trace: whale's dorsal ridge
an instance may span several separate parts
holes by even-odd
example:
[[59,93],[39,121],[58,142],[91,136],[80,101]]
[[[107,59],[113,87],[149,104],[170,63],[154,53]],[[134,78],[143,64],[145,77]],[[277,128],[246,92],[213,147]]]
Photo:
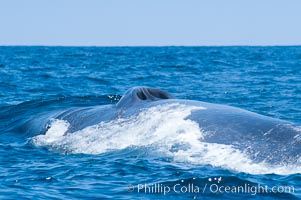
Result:
[[138,103],[146,101],[155,101],[165,99],[171,99],[173,98],[171,94],[162,90],[155,88],[146,87],[142,86],[139,86],[131,88],[125,92],[123,96],[117,104],[117,107],[127,107],[132,106]]

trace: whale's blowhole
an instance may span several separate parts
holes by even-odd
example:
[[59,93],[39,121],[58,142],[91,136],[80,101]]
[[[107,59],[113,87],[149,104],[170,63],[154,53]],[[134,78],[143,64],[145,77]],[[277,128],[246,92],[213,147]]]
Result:
[[147,100],[147,98],[143,91],[138,91],[137,93],[137,97],[142,100]]
[[152,101],[156,101],[166,99],[170,99],[174,98],[167,92],[159,89],[144,87],[139,86],[141,87],[136,87],[132,88],[125,92],[123,96],[119,101],[117,104],[117,107],[122,108],[120,107],[126,108],[124,107],[129,107],[138,104],[139,102]]
[[150,88],[147,88],[148,93],[154,97],[158,99],[171,99],[172,97],[170,94],[162,90]]

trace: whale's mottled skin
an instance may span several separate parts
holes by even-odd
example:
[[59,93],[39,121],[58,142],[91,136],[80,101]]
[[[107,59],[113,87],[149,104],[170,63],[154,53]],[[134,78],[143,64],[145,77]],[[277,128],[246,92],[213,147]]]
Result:
[[53,116],[55,118],[68,121],[71,125],[68,131],[70,133],[104,121],[109,121],[121,117],[127,117],[139,113],[143,108],[147,108],[163,104],[175,103],[206,108],[201,110],[195,109],[187,119],[192,120],[198,123],[200,128],[204,133],[204,142],[225,144],[226,145],[231,145],[250,155],[254,160],[265,161],[287,162],[293,160],[300,160],[301,146],[301,133],[299,127],[289,122],[265,116],[234,107],[203,102],[199,101],[175,99],[169,93],[159,89],[144,87],[134,87],[127,91],[116,105],[110,105],[71,109]]

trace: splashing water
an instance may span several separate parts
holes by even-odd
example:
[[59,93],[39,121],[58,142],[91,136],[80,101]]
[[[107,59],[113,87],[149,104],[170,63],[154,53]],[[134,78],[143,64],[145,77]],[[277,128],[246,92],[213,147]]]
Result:
[[190,120],[185,120],[186,117],[190,115],[191,111],[197,109],[205,109],[198,107],[186,106],[178,104],[171,104],[167,105],[161,105],[151,108],[143,110],[142,112],[129,118],[120,118],[107,122],[102,122],[96,125],[90,126],[82,130],[69,134],[67,131],[70,125],[67,121],[59,120],[53,120],[48,131],[47,131],[45,135],[40,135],[33,138],[34,144],[38,146],[48,146],[52,148],[58,148],[63,147],[69,149],[69,153],[77,153],[98,154],[113,150],[123,149],[132,146],[145,146],[152,145],[169,147],[173,145],[173,141],[180,141],[185,142],[184,138],[191,138],[190,141],[197,141],[202,138],[202,134],[197,123]]
[[73,133],[68,133],[67,131],[70,125],[67,121],[54,119],[45,135],[39,135],[31,139],[36,146],[46,146],[48,149],[70,154],[84,153],[85,154],[98,154],[133,147],[141,148],[142,147],[149,147],[159,155],[170,157],[176,162],[186,162],[198,165],[210,165],[216,167],[220,167],[236,171],[254,174],[263,174],[267,173],[288,174],[294,172],[296,173],[301,172],[301,167],[294,165],[285,165],[280,163],[273,166],[263,162],[259,163],[255,163],[249,158],[247,154],[231,145],[204,142],[202,140],[206,132],[202,131],[197,123],[186,118],[190,115],[193,110],[201,110],[207,108],[175,104],[165,104],[143,110],[138,114],[128,118],[120,118],[107,122],[102,122],[96,125],[90,126]]

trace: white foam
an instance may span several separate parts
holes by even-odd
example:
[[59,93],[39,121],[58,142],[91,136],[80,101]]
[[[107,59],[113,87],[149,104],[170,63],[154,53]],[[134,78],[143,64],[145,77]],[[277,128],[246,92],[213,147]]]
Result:
[[45,135],[40,135],[35,137],[34,140],[37,146],[41,146],[45,144],[55,143],[56,142],[63,138],[64,135],[67,131],[70,125],[67,121],[55,119],[54,118],[51,122],[51,124]]
[[187,162],[194,165],[211,165],[215,167],[220,167],[232,170],[254,174],[265,174],[269,173],[284,174],[301,173],[301,168],[299,164],[284,165],[280,163],[276,165],[271,166],[265,163],[255,163],[243,152],[230,145],[203,142],[202,139],[205,133],[201,130],[196,122],[186,119],[186,117],[190,115],[193,110],[201,110],[206,108],[177,104],[165,104],[143,110],[137,115],[127,118],[121,118],[107,122],[101,123],[70,134],[66,133],[70,125],[68,122],[61,120],[53,120],[49,129],[45,135],[40,135],[33,138],[33,143],[37,146],[45,146],[51,149],[57,150],[62,152],[73,153],[97,154],[133,147],[151,147],[158,155],[172,158],[174,162]]
[[33,138],[35,145],[40,146],[64,146],[70,150],[70,153],[82,153],[97,154],[106,152],[110,150],[124,149],[130,146],[145,146],[163,143],[167,145],[170,138],[178,137],[184,134],[188,134],[195,133],[199,139],[202,135],[199,129],[198,124],[190,120],[184,120],[190,114],[193,109],[203,109],[205,108],[192,107],[176,104],[170,104],[168,105],[158,106],[142,111],[137,115],[130,118],[121,118],[107,122],[103,122],[94,126],[90,126],[82,130],[69,134],[65,134],[69,126],[68,122],[61,120],[53,120],[50,126],[50,128],[45,135],[40,135]]

